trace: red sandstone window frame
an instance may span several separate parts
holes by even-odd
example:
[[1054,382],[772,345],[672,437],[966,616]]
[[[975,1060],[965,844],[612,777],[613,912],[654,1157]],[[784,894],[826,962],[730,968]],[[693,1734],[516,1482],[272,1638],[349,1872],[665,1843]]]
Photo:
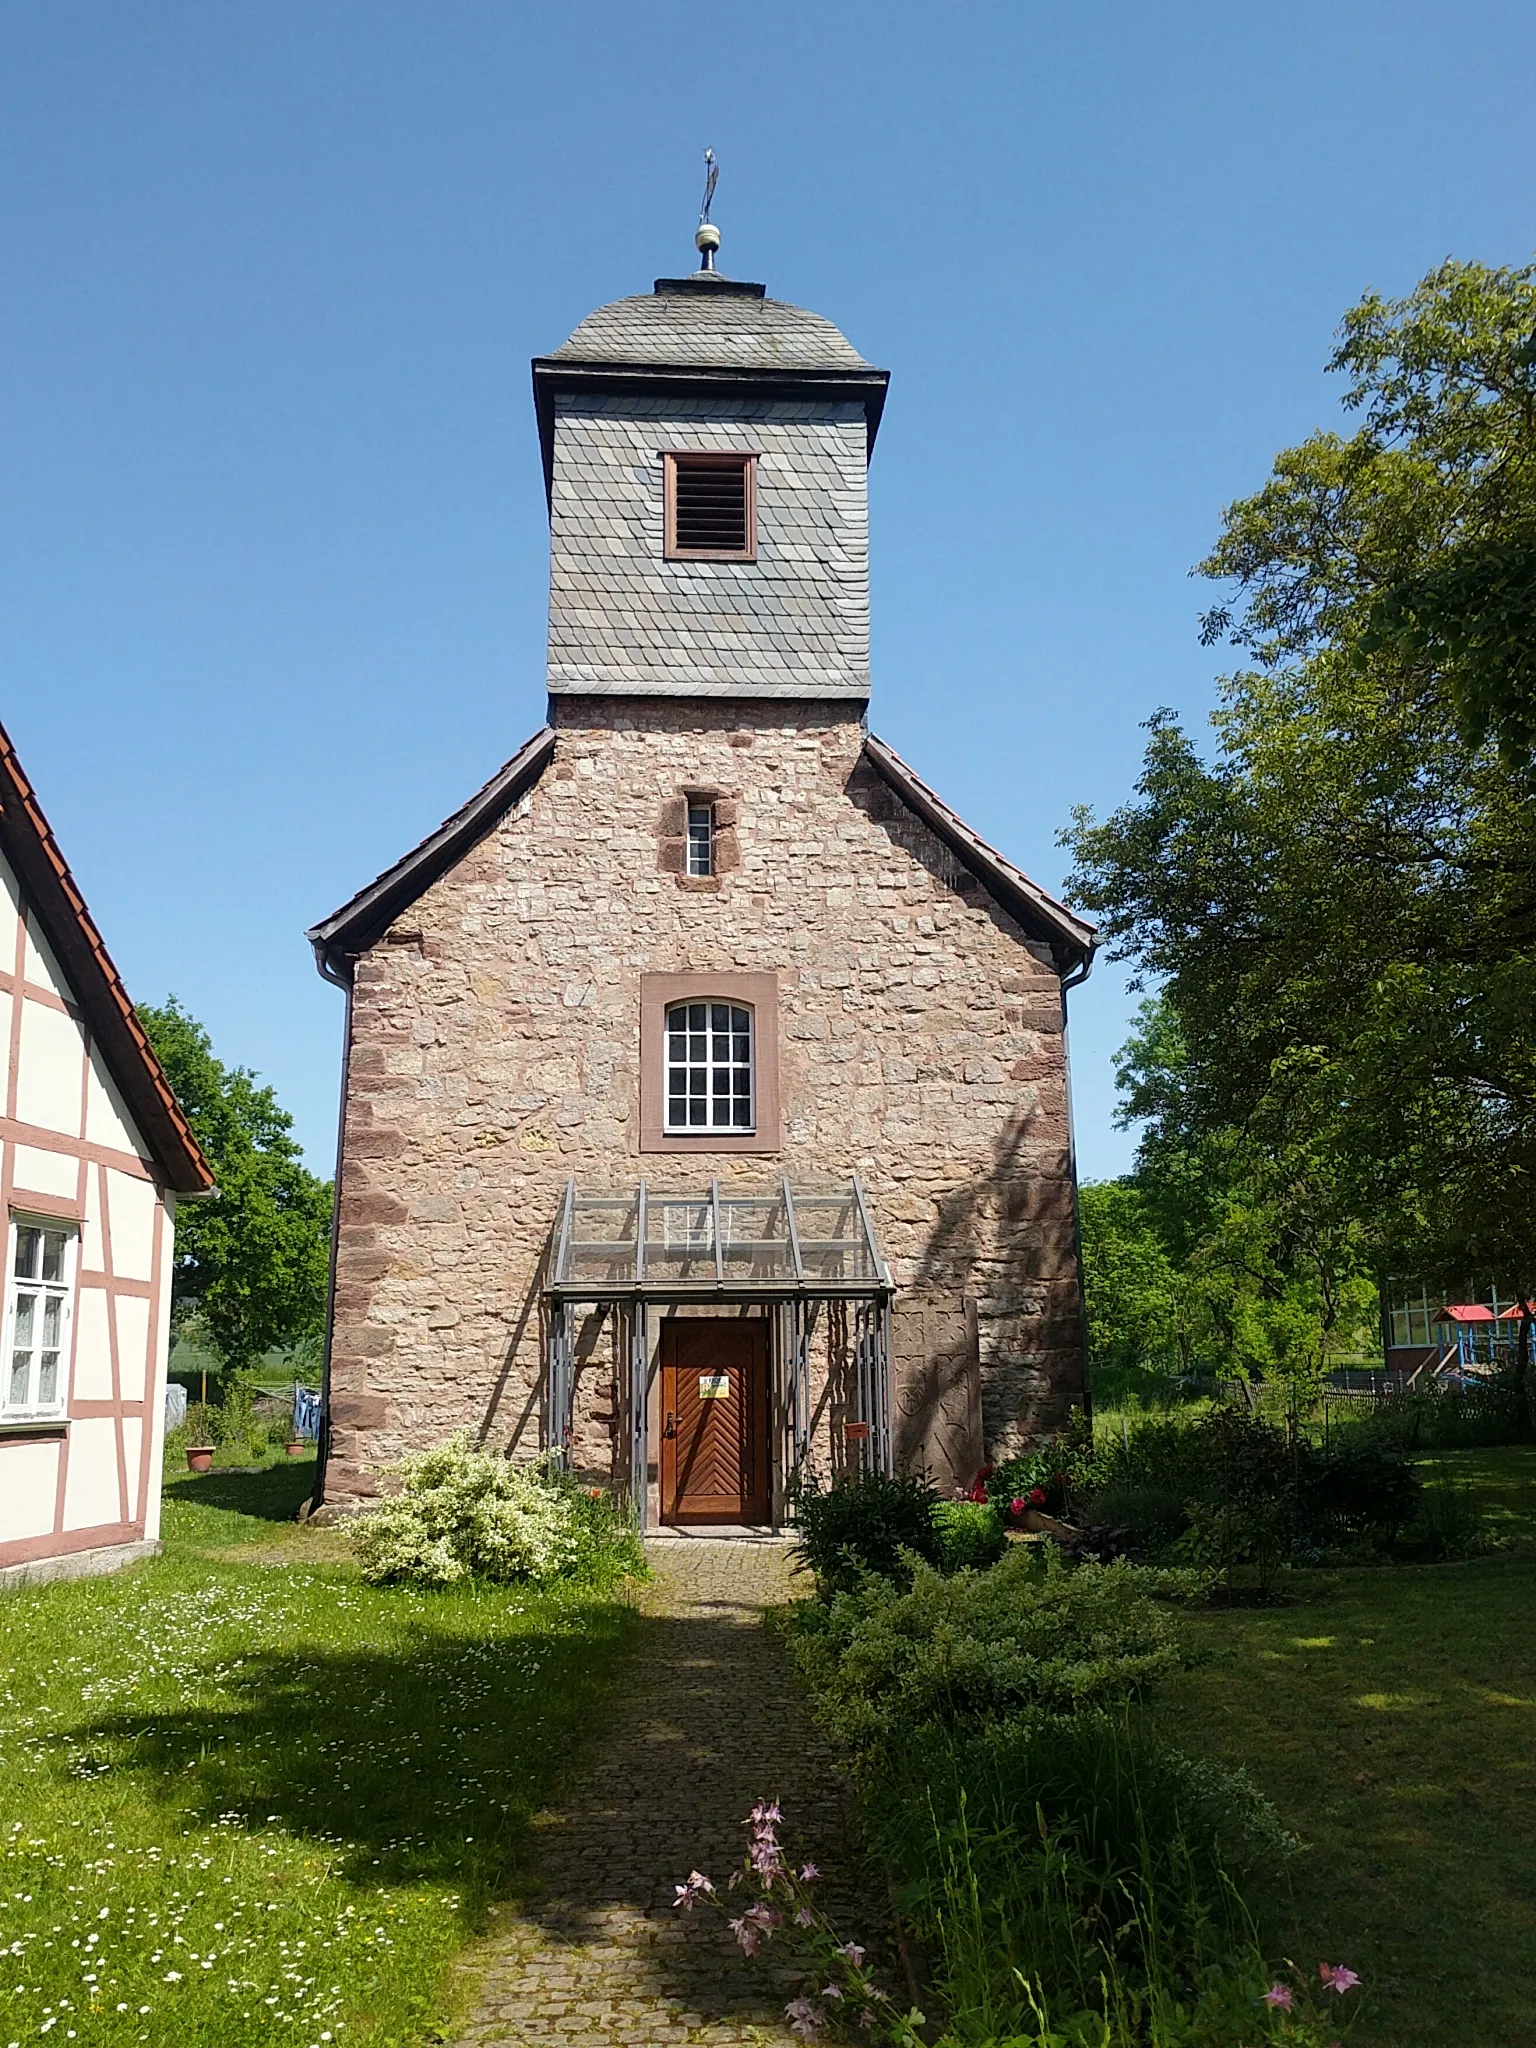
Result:
[[[640,1152],[645,1153],[696,1153],[774,1156],[781,1151],[779,1068],[779,981],[776,973],[657,973],[642,973],[640,980]],[[718,1002],[746,1008],[752,1013],[753,1070],[755,1127],[751,1132],[734,1133],[726,1130],[670,1131],[666,1128],[666,1012],[671,1008],[686,1002]]]
[[[664,478],[664,556],[666,560],[753,562],[757,561],[756,494],[755,478],[758,456],[754,451],[662,450]],[[680,547],[677,542],[677,479],[679,464],[701,468],[736,469],[743,473],[745,547],[740,550]]]

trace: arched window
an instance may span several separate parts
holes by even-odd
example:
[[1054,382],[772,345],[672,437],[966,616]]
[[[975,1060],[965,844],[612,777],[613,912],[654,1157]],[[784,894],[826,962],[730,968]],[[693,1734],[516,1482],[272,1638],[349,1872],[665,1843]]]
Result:
[[755,1129],[755,1106],[752,1010],[742,1005],[700,1001],[674,1004],[666,1009],[664,1043],[665,1079],[665,1130],[678,1133],[718,1131],[750,1134]]

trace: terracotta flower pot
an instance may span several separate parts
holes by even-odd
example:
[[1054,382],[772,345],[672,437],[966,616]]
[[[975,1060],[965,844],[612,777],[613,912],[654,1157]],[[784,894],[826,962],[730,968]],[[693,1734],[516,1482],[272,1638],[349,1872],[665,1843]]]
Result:
[[303,1456],[307,1446],[306,1440],[299,1438],[291,1438],[286,1443],[285,1448],[287,1456],[291,1458],[297,1458]]
[[214,1446],[189,1446],[186,1451],[186,1457],[189,1470],[200,1473],[210,1471],[214,1455]]

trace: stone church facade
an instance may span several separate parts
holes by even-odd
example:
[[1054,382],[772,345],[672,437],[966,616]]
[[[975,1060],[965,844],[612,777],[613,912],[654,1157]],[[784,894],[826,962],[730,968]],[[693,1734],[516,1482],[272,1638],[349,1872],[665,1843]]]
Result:
[[388,1463],[460,1428],[519,1457],[551,1448],[592,1477],[625,1486],[649,1523],[765,1524],[786,1514],[797,1470],[831,1473],[861,1463],[924,1465],[944,1484],[1062,1424],[1084,1393],[1063,993],[1090,965],[1092,930],[979,840],[869,729],[867,469],[887,384],[827,321],[705,270],[599,310],[533,372],[552,516],[548,723],[455,817],[310,934],[322,972],[348,992],[322,1491],[331,1503],[373,1494]]

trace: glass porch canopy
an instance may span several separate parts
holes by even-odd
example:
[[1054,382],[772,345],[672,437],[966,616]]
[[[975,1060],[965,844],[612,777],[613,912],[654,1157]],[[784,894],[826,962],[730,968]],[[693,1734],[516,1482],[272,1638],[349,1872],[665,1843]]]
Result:
[[878,1244],[864,1194],[857,1176],[838,1188],[793,1186],[787,1177],[760,1191],[722,1193],[718,1181],[689,1192],[653,1191],[644,1180],[622,1194],[583,1194],[569,1181],[554,1232],[547,1296],[559,1302],[838,1300],[889,1298],[895,1290]]

